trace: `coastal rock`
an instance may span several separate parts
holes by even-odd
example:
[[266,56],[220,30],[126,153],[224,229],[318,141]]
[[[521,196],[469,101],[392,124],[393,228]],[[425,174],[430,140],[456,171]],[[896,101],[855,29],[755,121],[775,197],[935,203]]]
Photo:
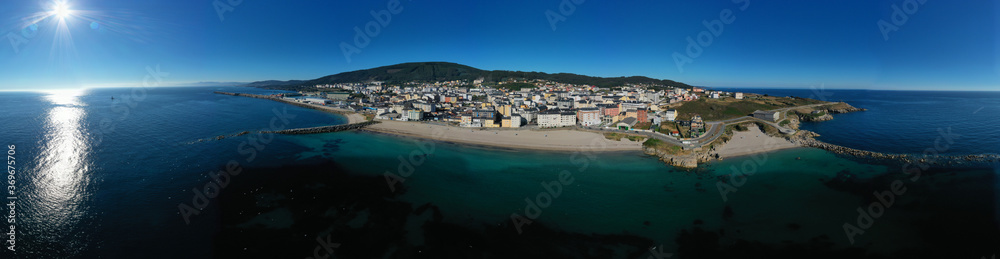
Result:
[[[699,156],[695,154],[683,155],[674,155],[663,152],[656,149],[647,147],[643,149],[645,154],[655,156],[660,158],[660,160],[672,166],[680,168],[690,169],[697,168],[699,160]],[[703,155],[707,158],[707,153]]]
[[672,165],[683,168],[697,168],[698,164],[698,159],[693,156],[687,156],[683,157],[678,157],[673,159],[672,164]]
[[815,122],[828,121],[833,119],[833,116],[828,113],[818,117],[813,120]]
[[849,106],[848,108],[836,109],[826,109],[827,114],[838,114],[854,112],[863,111],[867,111],[867,109],[863,108],[858,108],[851,106],[847,105]]
[[819,116],[799,115],[801,121],[812,122],[817,122],[828,121],[833,119],[833,116],[829,114],[831,113],[827,113]]

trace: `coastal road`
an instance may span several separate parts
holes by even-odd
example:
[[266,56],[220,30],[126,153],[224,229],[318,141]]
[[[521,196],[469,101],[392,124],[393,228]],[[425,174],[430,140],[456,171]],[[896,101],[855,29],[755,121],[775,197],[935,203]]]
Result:
[[[792,134],[796,132],[796,130],[791,129],[781,126],[777,123],[755,118],[751,116],[746,116],[718,121],[704,122],[712,128],[705,136],[691,140],[692,141],[698,141],[692,146],[701,147],[706,143],[710,143],[723,135],[725,125],[745,121],[757,121],[765,123],[774,127],[784,134]],[[783,118],[787,117],[787,111],[795,109],[810,108],[825,105],[834,104],[836,103],[823,103],[817,104],[782,108],[769,111],[781,112]]]

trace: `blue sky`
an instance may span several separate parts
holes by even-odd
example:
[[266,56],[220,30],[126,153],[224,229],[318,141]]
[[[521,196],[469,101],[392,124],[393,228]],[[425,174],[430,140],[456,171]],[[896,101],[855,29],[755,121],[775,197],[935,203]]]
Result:
[[[311,79],[330,74],[406,62],[447,61],[488,69],[575,73],[598,76],[647,76],[707,86],[807,88],[822,85],[828,88],[944,90],[1000,90],[1000,5],[995,1],[910,1],[919,7],[897,26],[892,20],[894,5],[903,9],[907,1],[871,0],[762,1],[750,0],[744,11],[739,0],[677,1],[583,1],[553,29],[545,13],[562,14],[559,7],[574,0],[452,1],[401,0],[401,9],[348,63],[340,47],[342,42],[354,45],[355,29],[375,20],[369,12],[387,10],[388,0],[356,1],[257,1],[219,0],[231,7],[221,20],[212,0],[186,1],[67,0],[73,13],[63,18],[53,15],[37,21],[37,31],[26,29],[33,14],[46,14],[52,9],[53,1],[6,0],[0,10],[0,90],[118,86],[138,86],[147,74],[146,68],[159,65],[161,71],[168,74],[163,85],[210,81],[241,82],[274,79]],[[688,37],[694,39],[707,30],[702,21],[714,22],[726,9],[735,17],[702,51],[679,70],[673,54],[687,55]],[[881,19],[899,28],[889,33],[888,41],[878,27]]]

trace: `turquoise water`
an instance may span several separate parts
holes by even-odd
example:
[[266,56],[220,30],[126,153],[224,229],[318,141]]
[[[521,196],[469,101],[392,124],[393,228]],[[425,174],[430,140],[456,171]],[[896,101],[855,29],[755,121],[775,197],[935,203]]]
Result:
[[[919,180],[911,182],[898,165],[865,163],[839,157],[818,149],[794,149],[713,162],[691,171],[675,169],[636,151],[587,154],[509,150],[433,142],[366,132],[345,132],[313,135],[273,136],[250,161],[246,143],[261,140],[251,135],[197,143],[191,141],[267,127],[279,109],[295,115],[288,128],[344,123],[344,118],[271,101],[210,94],[215,90],[262,92],[252,88],[151,88],[146,98],[133,106],[112,102],[108,96],[127,96],[131,89],[96,89],[74,95],[3,93],[0,97],[10,114],[2,141],[18,145],[18,158],[24,162],[20,180],[24,204],[17,258],[133,258],[137,255],[156,258],[261,258],[314,257],[319,237],[341,244],[333,253],[341,258],[460,258],[493,256],[515,258],[647,258],[651,246],[676,255],[671,258],[780,257],[814,258],[919,257],[975,258],[993,253],[1000,238],[997,216],[1000,181],[995,167],[926,169]],[[905,181],[907,190],[851,244],[843,227],[846,222],[857,225],[858,209],[877,200],[873,193],[888,190],[895,179]],[[185,220],[178,205],[192,204],[193,192],[213,182],[212,173],[225,169],[229,161],[238,161],[242,169],[200,213]],[[511,218],[512,214],[527,216],[533,212],[524,198],[536,199],[564,171],[573,179],[541,212],[531,224],[519,226]],[[409,160],[422,161],[391,190],[385,172],[402,176],[399,157]],[[104,118],[110,119],[114,130],[101,130]],[[748,175],[744,180],[729,177],[735,173]],[[123,117],[121,107],[130,107]]]
[[869,111],[835,115],[834,120],[814,123],[803,123],[801,128],[819,133],[821,141],[853,148],[878,152],[909,154],[918,154],[935,145],[934,141],[945,133],[954,136],[954,141],[938,152],[947,155],[991,154],[1000,153],[1000,126],[1000,115],[1000,91],[907,91],[816,89],[768,89],[722,88],[727,91],[740,91],[778,96],[793,96],[831,101],[843,101],[859,108],[865,108]]
[[[848,222],[855,223],[857,207],[868,203],[870,197],[863,191],[830,188],[827,184],[846,171],[854,179],[873,182],[891,172],[890,166],[865,164],[841,158],[822,150],[801,148],[710,163],[695,171],[676,170],[646,155],[627,152],[597,154],[584,171],[571,160],[572,153],[552,153],[495,149],[438,143],[435,152],[404,181],[408,191],[399,199],[415,204],[433,203],[439,207],[448,222],[472,227],[483,222],[510,222],[509,213],[524,214],[525,198],[532,197],[545,190],[541,183],[556,180],[560,171],[569,169],[576,180],[534,221],[563,231],[599,234],[626,234],[646,237],[665,248],[677,249],[677,233],[694,227],[726,231],[723,241],[753,240],[767,244],[781,244],[821,238],[837,250],[866,246],[869,253],[890,254],[912,249],[927,239],[924,232],[914,228],[913,220],[935,213],[910,208],[928,200],[929,192],[900,197],[888,213],[879,219],[877,227],[858,237],[853,245],[849,242],[842,226]],[[398,158],[420,148],[413,140],[371,133],[341,133],[315,136],[294,137],[293,142],[316,151],[302,153],[303,157],[317,156],[348,162],[345,166],[349,170],[372,176],[397,171]],[[991,185],[957,182],[957,178],[940,181],[926,179],[913,185],[911,189],[957,190],[975,188],[984,193],[992,193]],[[724,200],[718,186],[720,179],[737,172],[755,172]],[[966,179],[993,179],[993,172],[972,170],[961,174]],[[339,150],[322,155],[323,145],[336,142]],[[732,210],[732,217],[723,216],[727,206]],[[865,188],[889,188],[870,183]],[[985,202],[977,206],[995,207],[995,203]],[[937,205],[947,205],[950,201],[942,200]],[[531,225],[526,225],[523,231],[531,231]]]

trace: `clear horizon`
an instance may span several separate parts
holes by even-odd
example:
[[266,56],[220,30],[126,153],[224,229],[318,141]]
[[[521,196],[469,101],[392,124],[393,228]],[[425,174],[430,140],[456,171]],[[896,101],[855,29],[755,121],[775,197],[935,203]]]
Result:
[[830,89],[978,91],[1000,91],[1000,48],[996,37],[1000,31],[1000,3],[981,2],[893,1],[826,1],[818,2],[729,0],[692,3],[611,3],[591,1],[526,1],[498,3],[453,1],[447,4],[426,4],[407,0],[354,3],[265,3],[242,1],[180,3],[167,1],[71,0],[65,2],[16,0],[0,10],[7,19],[0,22],[0,32],[7,40],[0,43],[0,69],[9,76],[0,78],[0,90],[33,89],[66,89],[137,86],[149,81],[150,68],[161,69],[165,76],[156,80],[157,85],[177,85],[204,82],[249,82],[267,80],[306,80],[339,73],[402,63],[435,61],[452,62],[488,70],[509,70],[567,73],[605,77],[644,76],[709,87],[807,89],[818,85]]

